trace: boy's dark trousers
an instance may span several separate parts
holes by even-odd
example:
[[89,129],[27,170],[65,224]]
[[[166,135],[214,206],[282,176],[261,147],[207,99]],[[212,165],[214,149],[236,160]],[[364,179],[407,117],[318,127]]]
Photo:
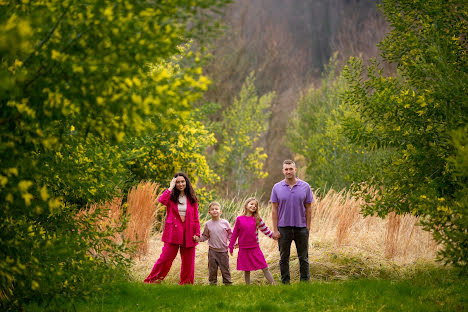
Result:
[[232,285],[229,264],[229,258],[228,251],[222,252],[218,252],[209,247],[208,258],[209,280],[210,285],[217,285],[217,279],[218,267],[220,268],[224,285]]

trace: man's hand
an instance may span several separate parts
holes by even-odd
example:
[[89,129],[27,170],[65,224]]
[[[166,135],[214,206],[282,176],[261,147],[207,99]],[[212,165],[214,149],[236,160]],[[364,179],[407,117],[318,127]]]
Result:
[[272,224],[273,234],[272,238],[277,241],[280,237],[280,233],[278,230],[278,208],[279,204],[277,203],[272,203]]
[[272,237],[274,240],[278,240],[280,237],[280,232],[276,230],[275,232],[274,230]]

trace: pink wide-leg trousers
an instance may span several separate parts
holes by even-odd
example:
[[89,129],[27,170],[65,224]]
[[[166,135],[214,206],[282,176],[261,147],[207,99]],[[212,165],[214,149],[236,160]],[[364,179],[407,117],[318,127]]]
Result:
[[144,281],[146,283],[159,283],[165,278],[169,271],[171,267],[172,263],[180,248],[181,260],[180,285],[185,284],[194,284],[194,280],[195,252],[195,247],[185,247],[180,245],[165,243],[163,247],[162,252],[159,258],[153,267],[152,271]]

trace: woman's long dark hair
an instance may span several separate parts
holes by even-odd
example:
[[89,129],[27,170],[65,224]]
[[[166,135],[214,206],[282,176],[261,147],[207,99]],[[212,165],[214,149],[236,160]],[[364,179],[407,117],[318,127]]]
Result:
[[[186,174],[182,172],[179,172],[174,175],[174,179],[180,176],[184,177],[186,183],[186,187],[184,191],[191,204],[195,204],[198,200],[195,193],[190,181],[190,180]],[[174,187],[171,193],[170,200],[176,203],[179,203],[179,199],[180,191],[176,188],[178,187]]]

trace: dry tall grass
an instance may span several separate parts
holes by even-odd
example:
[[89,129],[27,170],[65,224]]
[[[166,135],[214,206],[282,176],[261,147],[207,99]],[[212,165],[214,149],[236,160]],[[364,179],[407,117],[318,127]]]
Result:
[[364,218],[360,212],[361,199],[354,198],[348,193],[330,191],[322,198],[317,198],[314,204],[314,213],[311,228],[311,238],[317,241],[331,241],[338,247],[352,248],[370,252],[375,255],[391,259],[400,264],[410,263],[418,259],[433,259],[438,248],[430,233],[425,231],[418,225],[419,219],[411,215],[402,216],[391,213],[386,219],[370,216]]
[[398,246],[397,244],[399,236],[400,229],[401,223],[401,219],[398,215],[392,212],[388,215],[388,219],[385,240],[385,253],[384,253],[386,258],[392,258],[396,254]]
[[121,244],[124,238],[131,243],[136,244],[137,251],[136,255],[140,256],[146,254],[148,250],[149,241],[152,230],[161,231],[163,226],[162,222],[158,222],[156,217],[163,215],[164,206],[158,203],[157,199],[158,197],[159,185],[155,183],[142,181],[136,187],[130,188],[127,198],[127,203],[122,205],[123,196],[117,197],[103,204],[93,204],[78,213],[78,217],[94,213],[98,208],[106,212],[105,216],[97,221],[96,225],[98,229],[103,230],[107,228],[116,229],[121,225],[122,218],[124,214],[128,219],[127,227],[123,233],[115,233],[111,239],[115,242]]
[[[104,216],[98,220],[98,221],[95,225],[99,231],[103,231],[108,228],[114,230],[118,228],[121,224],[122,210],[122,197],[114,197],[113,199],[105,203],[101,204],[96,203],[92,204],[86,209],[80,210],[77,215],[78,219],[81,217],[94,214],[98,208],[104,212]],[[116,232],[111,239],[116,243],[122,243],[122,238],[120,234]]]
[[[432,239],[431,234],[423,230],[418,224],[418,218],[410,215],[401,216],[391,215],[385,219],[372,216],[364,218],[360,212],[360,199],[352,198],[349,193],[330,190],[324,197],[316,199],[313,205],[313,212],[309,239],[310,243],[309,256],[312,279],[343,279],[362,276],[369,277],[398,276],[404,268],[420,262],[434,262],[438,246]],[[157,233],[149,239],[149,247],[147,255],[135,261],[133,269],[133,276],[138,280],[143,280],[150,271],[162,251],[161,233]],[[274,277],[279,281],[280,277],[278,264],[279,254],[277,242],[259,233],[260,245]],[[200,243],[196,248],[196,263],[195,284],[208,284],[207,256],[208,252],[207,243]],[[180,256],[175,259],[171,270],[164,283],[178,283],[180,270]],[[299,264],[295,248],[293,243],[290,264],[292,281],[299,280]],[[236,270],[237,250],[230,262],[232,278],[235,283],[243,283],[243,273]],[[260,214],[267,224],[271,226],[271,207],[263,203],[260,207]],[[252,279],[253,283],[261,283],[265,282],[262,271],[253,272]],[[243,202],[239,201],[236,215],[241,214]]]
[[[158,212],[164,207],[157,202],[159,185],[152,182],[145,182],[141,181],[137,186],[130,189],[128,193],[127,204],[127,214],[129,218],[127,229],[124,231],[124,236],[131,241],[137,243],[138,254],[143,255],[147,253],[150,235],[154,225],[155,218]],[[159,229],[163,225],[159,225]]]

